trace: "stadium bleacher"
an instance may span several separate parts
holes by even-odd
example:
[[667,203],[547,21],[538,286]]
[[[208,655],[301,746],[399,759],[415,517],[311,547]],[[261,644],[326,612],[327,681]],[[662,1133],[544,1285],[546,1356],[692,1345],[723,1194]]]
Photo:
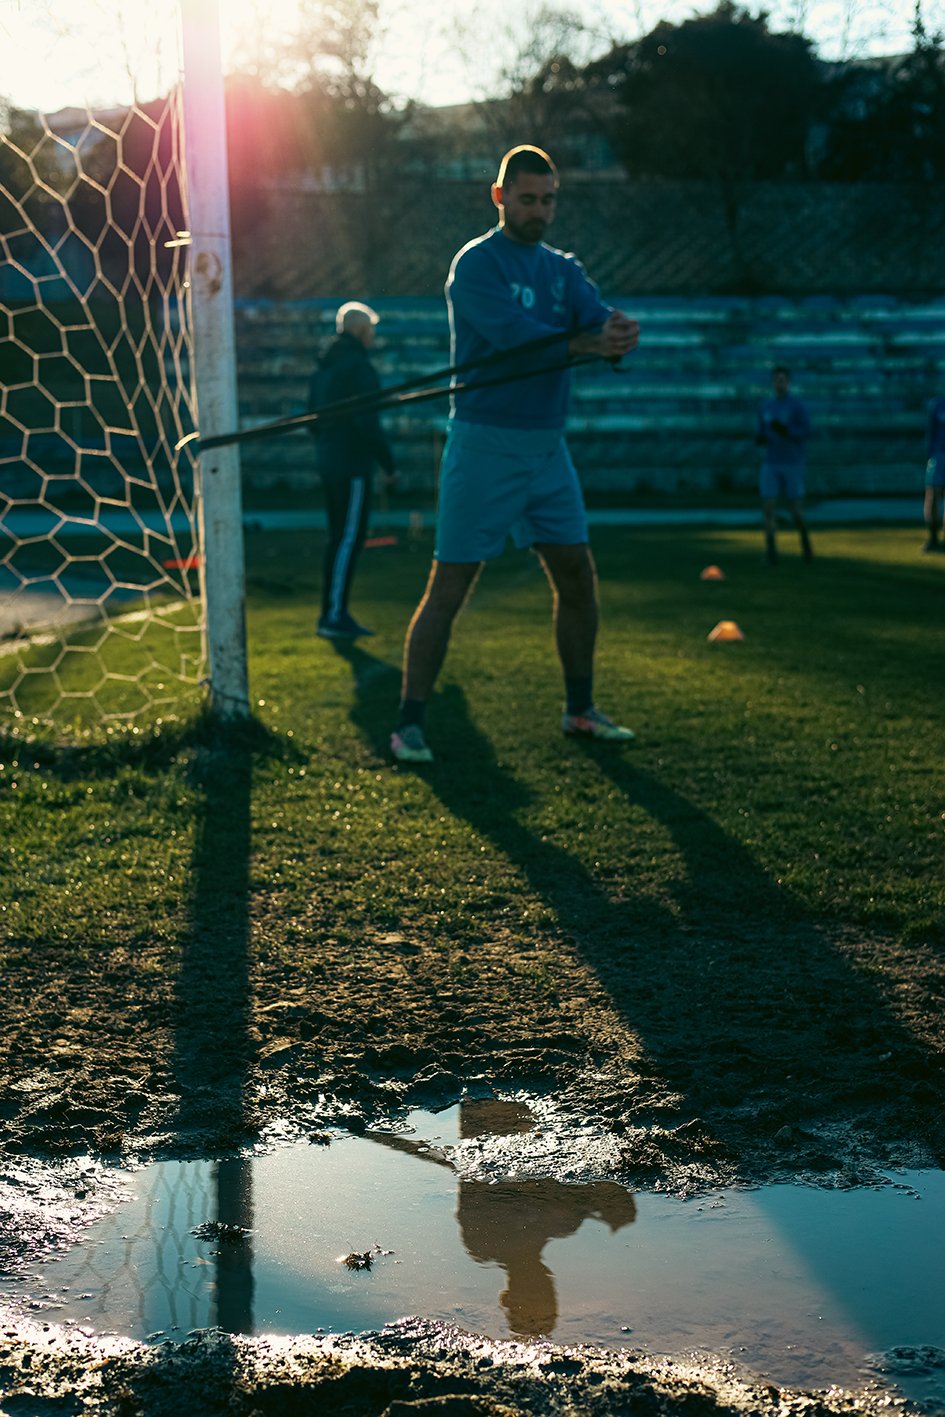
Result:
[[[593,366],[576,371],[569,437],[587,488],[603,491],[752,491],[756,484],[758,456],[753,441],[756,404],[768,389],[770,365],[785,362],[792,370],[793,388],[810,406],[815,432],[809,446],[811,494],[903,494],[922,486],[926,401],[945,390],[945,299],[912,301],[885,296],[833,298],[607,296],[641,320],[641,343],[621,372]],[[240,405],[242,426],[251,427],[304,411],[309,374],[319,345],[331,336],[335,299],[286,301],[241,299],[237,303]],[[375,300],[382,317],[377,348],[377,365],[387,385],[426,375],[449,364],[448,331],[443,301],[432,297]],[[387,426],[396,443],[405,489],[432,492],[447,405],[445,398],[387,414]],[[244,479],[257,490],[278,484],[301,488],[311,484],[312,448],[306,433],[246,445],[243,454]]]

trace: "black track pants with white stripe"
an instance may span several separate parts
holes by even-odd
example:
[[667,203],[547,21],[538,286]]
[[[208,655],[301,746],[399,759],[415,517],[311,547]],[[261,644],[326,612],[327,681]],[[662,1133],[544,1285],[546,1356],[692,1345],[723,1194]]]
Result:
[[365,539],[370,509],[371,478],[363,476],[347,478],[323,477],[323,485],[328,525],[328,540],[325,551],[322,608],[323,616],[333,620],[347,610],[351,586],[357,560]]

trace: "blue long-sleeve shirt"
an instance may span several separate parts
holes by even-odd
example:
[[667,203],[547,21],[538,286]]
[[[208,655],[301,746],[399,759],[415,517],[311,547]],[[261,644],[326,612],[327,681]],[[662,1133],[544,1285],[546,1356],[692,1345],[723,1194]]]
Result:
[[[797,467],[803,465],[805,458],[805,441],[811,430],[810,418],[803,402],[792,393],[781,397],[771,395],[763,399],[759,407],[757,431],[758,442],[764,446],[764,461],[772,467]],[[786,429],[785,434],[773,428],[772,423],[778,423]]]
[[945,459],[945,396],[932,401],[929,407],[928,422],[928,456],[938,460]]
[[[565,335],[602,327],[611,312],[575,257],[541,243],[530,245],[513,240],[498,227],[464,246],[455,256],[445,288],[450,321],[452,363],[459,364],[559,332]],[[484,389],[453,393],[451,402],[454,416],[461,421],[499,426],[543,429],[564,427],[570,389],[570,372],[566,369]],[[563,362],[567,357],[567,339],[563,338],[538,351],[456,377],[455,382],[493,378],[503,374]]]

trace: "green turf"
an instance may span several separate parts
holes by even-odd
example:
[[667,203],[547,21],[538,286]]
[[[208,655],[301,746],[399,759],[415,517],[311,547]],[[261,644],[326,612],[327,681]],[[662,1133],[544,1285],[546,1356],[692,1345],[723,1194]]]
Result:
[[[889,930],[911,939],[942,938],[942,856],[940,612],[945,559],[918,555],[921,530],[822,531],[815,563],[804,565],[788,532],[779,568],[764,567],[757,532],[611,529],[595,535],[603,612],[598,675],[598,702],[639,732],[629,751],[565,741],[558,728],[561,692],[550,640],[547,585],[529,554],[510,554],[488,571],[459,623],[428,724],[438,763],[421,774],[392,767],[386,753],[403,632],[426,576],[431,548],[427,538],[365,553],[353,608],[379,634],[350,650],[314,638],[321,540],[314,534],[253,534],[248,541],[249,636],[254,726],[221,738],[208,723],[167,715],[159,734],[121,732],[108,743],[57,751],[0,737],[0,940],[69,939],[76,949],[179,936],[208,822],[228,821],[207,802],[232,792],[232,817],[247,812],[258,948],[289,960],[298,958],[298,922],[314,899],[339,939],[366,929],[417,929],[463,964],[462,944],[504,929],[519,937],[636,928],[653,943],[669,929],[727,930],[739,919],[803,915],[832,928]],[[711,645],[707,632],[722,618],[735,619],[746,634],[742,643]],[[220,899],[245,864],[220,852]],[[724,567],[724,583],[702,583],[698,571],[711,561]]]

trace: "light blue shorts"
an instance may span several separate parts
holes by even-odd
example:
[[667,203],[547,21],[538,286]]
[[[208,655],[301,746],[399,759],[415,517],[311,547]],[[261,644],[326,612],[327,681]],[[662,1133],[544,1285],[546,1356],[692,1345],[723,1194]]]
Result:
[[928,488],[945,489],[945,457],[933,457],[928,460],[926,469],[925,486]]
[[782,497],[790,501],[800,500],[805,493],[804,465],[773,465],[766,462],[762,466],[760,476],[760,494],[763,499],[774,499]]
[[451,420],[440,468],[435,559],[446,562],[478,562],[499,557],[510,535],[519,549],[535,544],[576,545],[588,542],[587,520],[578,478],[561,430],[506,428]]

